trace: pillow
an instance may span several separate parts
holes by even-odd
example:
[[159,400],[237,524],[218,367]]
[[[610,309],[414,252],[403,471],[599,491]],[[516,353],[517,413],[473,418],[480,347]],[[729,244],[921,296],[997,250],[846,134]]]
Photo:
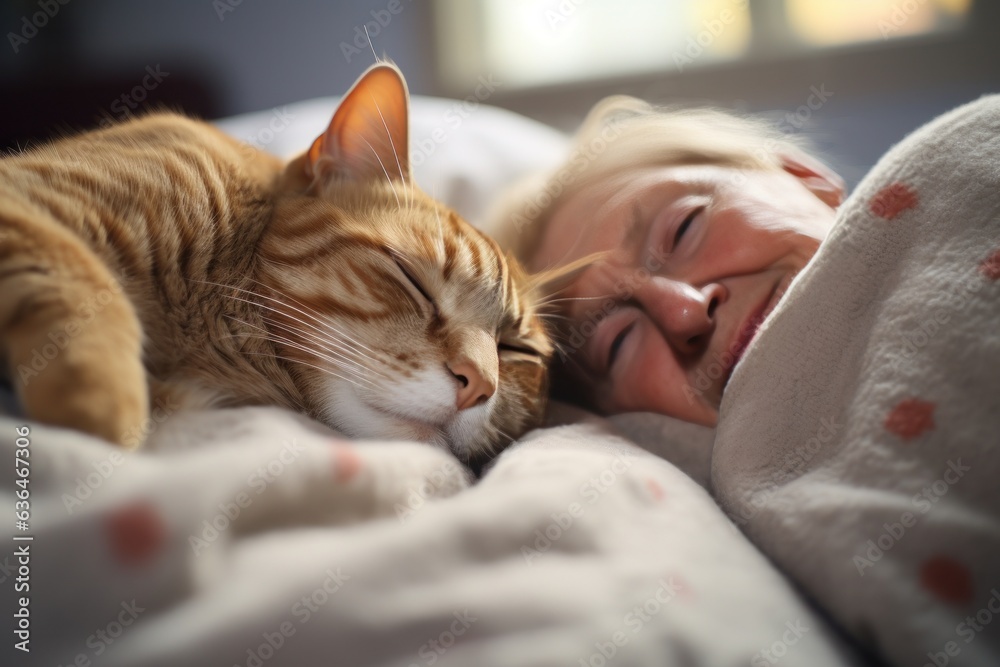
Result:
[[709,489],[712,448],[715,435],[714,429],[651,412],[624,413],[604,418],[571,404],[553,401],[548,409],[544,426],[549,428],[586,423],[599,425],[610,433],[624,437],[644,450],[671,463],[705,489]]
[[612,416],[608,419],[618,431],[645,450],[672,463],[704,488],[709,489],[713,446],[715,435],[715,429],[656,413],[643,412],[641,413],[628,413]]
[[[451,206],[472,224],[482,227],[488,207],[493,198],[521,176],[532,171],[555,168],[569,151],[569,138],[552,128],[514,113],[494,107],[482,105],[473,99],[452,100],[415,96],[411,98],[410,138],[411,162],[416,182],[424,191]],[[340,97],[327,97],[297,103],[267,111],[246,114],[218,121],[216,125],[227,133],[283,158],[291,158],[305,151],[328,124],[340,101]]]

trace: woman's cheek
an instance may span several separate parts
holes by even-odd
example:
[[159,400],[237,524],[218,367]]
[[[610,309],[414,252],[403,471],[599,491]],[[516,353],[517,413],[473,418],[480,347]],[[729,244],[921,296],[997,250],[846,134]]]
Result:
[[667,381],[668,370],[664,366],[662,338],[648,319],[642,318],[636,325],[621,350],[622,374],[614,379],[623,403],[622,409],[638,410],[655,408],[659,405],[661,392]]

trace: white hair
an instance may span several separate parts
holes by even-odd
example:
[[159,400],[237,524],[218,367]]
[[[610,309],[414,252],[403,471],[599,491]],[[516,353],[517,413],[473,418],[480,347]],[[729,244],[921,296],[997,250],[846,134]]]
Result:
[[533,175],[518,184],[503,197],[493,211],[488,228],[502,246],[529,267],[548,222],[556,208],[574,193],[606,183],[626,170],[682,165],[710,164],[743,169],[781,169],[781,155],[802,152],[799,143],[786,136],[770,123],[711,108],[659,108],[629,96],[612,96],[598,103],[588,115],[577,134],[570,157],[554,172]]

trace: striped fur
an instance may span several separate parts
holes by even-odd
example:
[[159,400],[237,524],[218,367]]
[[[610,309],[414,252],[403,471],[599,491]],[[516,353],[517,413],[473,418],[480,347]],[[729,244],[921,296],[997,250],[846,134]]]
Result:
[[[6,374],[32,418],[85,431],[126,446],[139,446],[148,431],[150,409],[267,404],[302,410],[355,437],[418,439],[449,447],[467,461],[488,456],[538,422],[543,411],[550,348],[527,276],[487,237],[412,185],[405,153],[407,94],[398,69],[381,64],[369,71],[346,97],[327,131],[304,155],[286,165],[198,121],[163,113],[63,140],[0,161],[0,346]],[[465,378],[450,371],[460,361],[496,383],[493,395],[462,410],[455,403]]]

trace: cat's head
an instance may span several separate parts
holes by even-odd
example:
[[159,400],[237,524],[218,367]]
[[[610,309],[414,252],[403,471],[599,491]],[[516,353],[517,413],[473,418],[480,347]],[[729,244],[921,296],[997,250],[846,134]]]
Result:
[[275,215],[259,246],[262,299],[269,335],[279,356],[286,360],[302,395],[314,413],[349,436],[427,441],[446,446],[471,463],[488,457],[541,420],[547,388],[547,366],[553,350],[541,321],[531,282],[514,260],[504,254],[494,241],[460,218],[455,212],[419,191],[411,179],[408,150],[408,93],[400,71],[382,63],[369,69],[346,95],[325,132],[285,170]]

